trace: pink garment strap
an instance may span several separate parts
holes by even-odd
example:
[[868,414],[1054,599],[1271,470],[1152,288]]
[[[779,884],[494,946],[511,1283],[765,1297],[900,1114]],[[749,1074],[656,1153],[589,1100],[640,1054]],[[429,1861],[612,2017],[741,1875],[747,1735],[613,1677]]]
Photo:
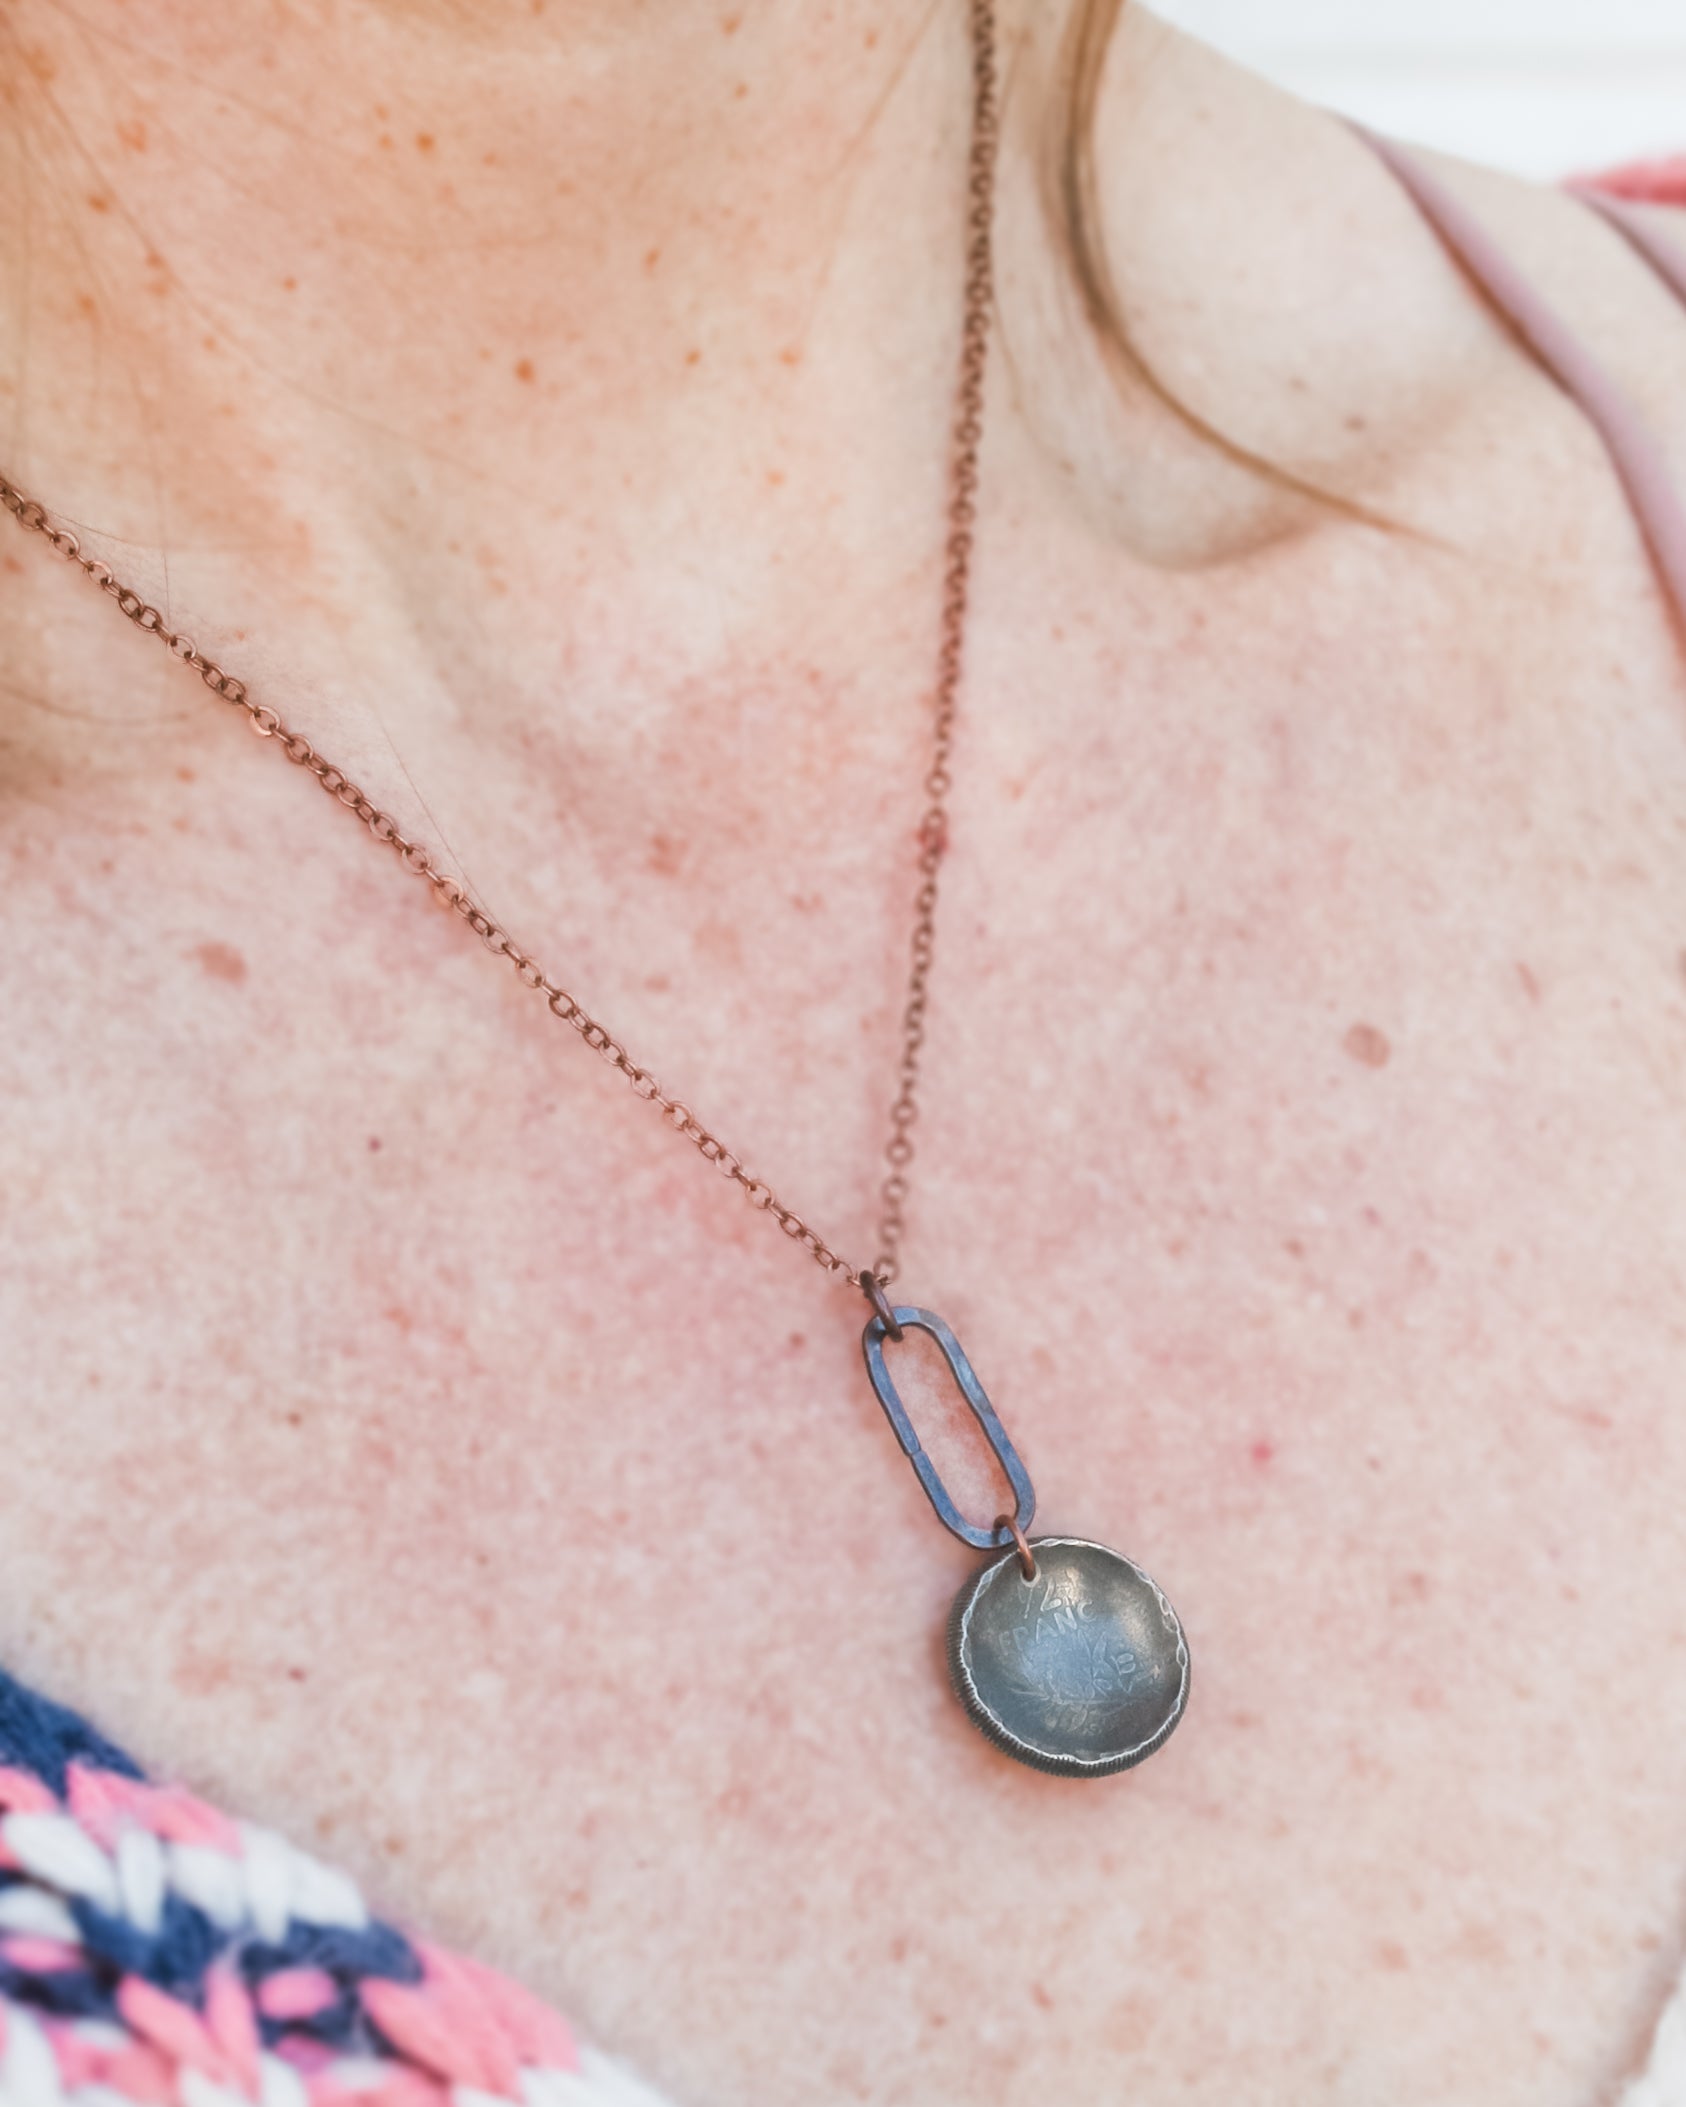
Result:
[[1604,194],[1637,202],[1686,206],[1686,153],[1665,157],[1642,160],[1573,180],[1568,188],[1593,188]]
[[[1475,215],[1410,153],[1396,143],[1355,124],[1354,128],[1397,178],[1449,250],[1517,331],[1520,338],[1599,431],[1644,533],[1662,584],[1686,632],[1686,513],[1662,449],[1613,376],[1490,235]],[[1639,242],[1624,219],[1616,223],[1686,300],[1686,284],[1672,274],[1677,265],[1686,279],[1686,260],[1673,256],[1666,267],[1651,250],[1662,242],[1647,229],[1645,242]]]
[[1686,248],[1668,236],[1654,222],[1652,218],[1621,198],[1603,191],[1595,181],[1577,181],[1568,186],[1574,195],[1599,212],[1655,270],[1662,279],[1686,304]]

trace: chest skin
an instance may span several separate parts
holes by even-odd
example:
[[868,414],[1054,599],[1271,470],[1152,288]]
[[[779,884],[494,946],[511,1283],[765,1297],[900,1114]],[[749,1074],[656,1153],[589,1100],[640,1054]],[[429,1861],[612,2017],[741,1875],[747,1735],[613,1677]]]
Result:
[[[1528,565],[1458,561],[1344,528],[1218,573],[1168,578],[1006,513],[985,556],[904,1292],[952,1322],[1038,1479],[1040,1525],[1117,1543],[1168,1589],[1194,1648],[1189,1716],[1142,1771],[1081,1785],[1016,1770],[967,1727],[944,1686],[941,1620],[970,1559],[934,1526],[860,1376],[858,1299],[825,1283],[302,780],[191,696],[149,739],[138,783],[44,766],[8,800],[3,1004],[4,1658],[162,1769],[350,1864],[387,1910],[511,1967],[687,2103],[952,2103],[1032,2089],[1083,2107],[1129,2098],[1584,2107],[1632,2062],[1678,1961],[1686,1815],[1683,1471],[1686,687],[1628,522],[1584,451],[1576,534]],[[870,1223],[909,878],[901,730],[792,762],[737,749],[656,755],[628,791],[561,773],[541,743],[503,755],[507,826],[471,844],[483,893],[784,1196],[852,1250]]]

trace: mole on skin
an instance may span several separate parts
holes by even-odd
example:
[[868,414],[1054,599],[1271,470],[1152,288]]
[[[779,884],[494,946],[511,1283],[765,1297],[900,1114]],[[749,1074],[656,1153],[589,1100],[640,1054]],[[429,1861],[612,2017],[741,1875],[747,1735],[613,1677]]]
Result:
[[1364,1065],[1379,1069],[1387,1064],[1391,1055],[1390,1043],[1384,1034],[1367,1022],[1354,1023],[1345,1036],[1343,1046],[1348,1055]]
[[196,945],[194,955],[203,970],[210,977],[235,986],[244,982],[248,974],[248,965],[242,954],[232,946],[214,940]]

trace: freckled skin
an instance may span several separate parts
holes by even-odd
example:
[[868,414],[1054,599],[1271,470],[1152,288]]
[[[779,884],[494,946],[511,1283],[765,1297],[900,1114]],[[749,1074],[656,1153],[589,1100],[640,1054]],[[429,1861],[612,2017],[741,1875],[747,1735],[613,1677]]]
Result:
[[[1101,149],[1121,273],[1161,355],[1268,446],[1429,532],[1392,537],[1286,508],[1105,384],[1064,337],[1026,137],[1008,142],[998,365],[906,1287],[950,1317],[1037,1476],[1041,1522],[1115,1540],[1165,1582],[1196,1651],[1190,1717],[1150,1766],[1092,1789],[1015,1771],[966,1726],[943,1686],[941,1620],[969,1559],[938,1531],[859,1373],[860,1301],[829,1286],[339,811],[31,544],[4,567],[0,1102],[0,1654],[166,1770],[346,1858],[387,1908],[509,1965],[686,2102],[959,2107],[1002,2099],[1577,2107],[1613,2094],[1678,1958],[1686,1799],[1679,1532],[1686,1006],[1677,966],[1686,681],[1607,467],[1349,140],[1135,23]],[[170,522],[169,603],[466,871],[529,946],[825,1232],[868,1246],[913,877],[952,355],[957,45],[856,7],[672,16],[658,61],[593,14],[594,87],[559,118],[542,20],[487,4],[469,73],[463,10],[344,11],[338,72],[270,26],[233,40],[209,10],[157,7],[172,93],[96,80],[55,9],[30,12],[55,91],[121,160],[129,220],[66,200],[107,304],[89,311],[75,242],[32,255],[27,432],[44,494],[111,528],[137,572]],[[1562,203],[1462,175],[1682,447],[1680,325]],[[937,1385],[921,1418],[970,1496],[992,1488]],[[141,448],[125,390],[89,379],[119,341],[157,426]],[[216,186],[223,88],[240,91],[238,185]]]

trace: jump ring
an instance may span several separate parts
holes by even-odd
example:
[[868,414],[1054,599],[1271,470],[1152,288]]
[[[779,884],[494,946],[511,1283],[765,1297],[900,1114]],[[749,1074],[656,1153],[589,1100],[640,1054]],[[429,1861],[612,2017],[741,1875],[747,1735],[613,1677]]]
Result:
[[869,1270],[864,1270],[858,1275],[857,1284],[869,1302],[878,1320],[891,1340],[899,1342],[904,1338],[904,1332],[877,1276]]
[[997,1535],[1004,1529],[1010,1533],[1024,1578],[1028,1582],[1034,1582],[1037,1577],[1036,1561],[1023,1531],[1014,1517],[998,1514],[994,1525]]

